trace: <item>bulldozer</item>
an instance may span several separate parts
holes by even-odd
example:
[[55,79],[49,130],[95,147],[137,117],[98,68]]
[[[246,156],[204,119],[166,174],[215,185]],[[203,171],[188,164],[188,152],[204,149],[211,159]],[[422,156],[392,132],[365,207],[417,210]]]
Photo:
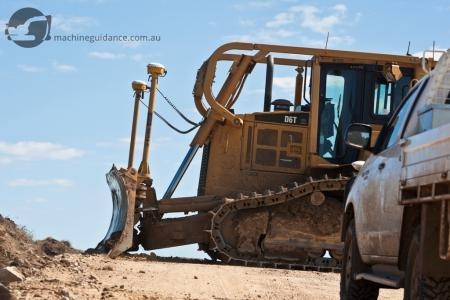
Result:
[[[96,248],[112,257],[139,249],[150,250],[192,244],[196,244],[213,259],[230,264],[283,267],[307,270],[339,270],[344,246],[340,239],[347,182],[355,175],[352,162],[363,159],[366,153],[346,146],[344,138],[348,125],[352,123],[370,124],[373,128],[371,144],[374,145],[381,129],[408,91],[435,63],[434,58],[423,59],[409,55],[398,55],[251,43],[234,42],[219,46],[198,70],[193,91],[194,104],[202,118],[188,151],[163,196],[158,198],[153,183],[149,162],[151,133],[158,82],[167,72],[163,65],[155,63],[147,65],[148,81],[133,81],[132,86],[135,97],[128,166],[121,168],[113,167],[106,176],[112,195],[113,211],[108,233]],[[249,113],[237,113],[234,108],[248,79],[257,65],[261,65],[265,79],[264,98],[252,99],[252,103],[260,103],[260,110]],[[197,196],[172,197],[179,183],[200,148],[202,153]],[[289,70],[295,87],[290,99],[273,99],[272,94],[275,69],[282,67]],[[149,94],[142,160],[138,168],[133,167],[139,111],[145,93]],[[219,63],[228,67],[221,86],[213,90]]]

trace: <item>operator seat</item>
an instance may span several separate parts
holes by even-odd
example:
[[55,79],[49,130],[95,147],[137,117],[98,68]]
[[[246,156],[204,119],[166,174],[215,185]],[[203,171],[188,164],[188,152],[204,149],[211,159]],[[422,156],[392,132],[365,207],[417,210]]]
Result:
[[271,102],[271,103],[274,107],[273,111],[290,111],[290,107],[294,105],[293,104],[291,101],[284,99],[277,99]]

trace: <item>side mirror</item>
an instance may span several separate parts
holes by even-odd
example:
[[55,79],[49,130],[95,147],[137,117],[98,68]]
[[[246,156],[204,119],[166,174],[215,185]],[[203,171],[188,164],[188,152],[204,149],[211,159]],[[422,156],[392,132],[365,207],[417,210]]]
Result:
[[353,123],[348,126],[345,136],[345,143],[350,146],[359,149],[370,150],[370,145],[372,133],[372,129],[369,125],[357,123]]

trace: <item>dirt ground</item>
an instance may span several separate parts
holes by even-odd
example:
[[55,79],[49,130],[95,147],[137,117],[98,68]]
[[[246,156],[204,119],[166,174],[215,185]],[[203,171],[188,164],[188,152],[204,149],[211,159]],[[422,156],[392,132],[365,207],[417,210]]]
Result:
[[[67,300],[90,299],[309,299],[339,299],[339,274],[230,266],[207,263],[197,260],[164,259],[149,255],[127,255],[114,259],[98,254],[83,254],[71,248],[69,242],[62,242],[49,238],[42,241],[35,241],[21,228],[12,221],[0,216],[0,268],[11,265],[15,266],[26,277],[24,281],[11,283],[6,286],[16,299],[50,299]],[[403,290],[382,290],[379,299],[403,299]]]
[[[202,299],[339,299],[339,274],[229,266],[188,263],[151,261],[142,257],[123,257],[113,260],[101,255],[62,254],[55,257],[36,275],[31,276],[21,283],[11,284],[11,289],[18,299]],[[403,299],[402,291],[382,290],[380,299]]]

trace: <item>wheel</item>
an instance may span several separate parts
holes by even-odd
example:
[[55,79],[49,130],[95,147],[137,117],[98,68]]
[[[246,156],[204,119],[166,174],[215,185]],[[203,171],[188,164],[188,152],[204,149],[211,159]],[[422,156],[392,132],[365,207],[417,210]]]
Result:
[[410,244],[408,253],[406,270],[404,294],[404,299],[407,300],[419,299],[423,300],[428,299],[450,299],[450,278],[446,277],[442,278],[434,278],[430,276],[424,276],[421,271],[420,251],[420,229],[417,229]]
[[349,224],[346,232],[344,250],[343,266],[341,271],[340,290],[340,296],[341,300],[364,299],[370,300],[371,299],[378,299],[379,287],[375,284],[365,280],[354,280],[356,274],[363,271],[367,268],[361,259],[356,239],[354,220],[352,220]]

